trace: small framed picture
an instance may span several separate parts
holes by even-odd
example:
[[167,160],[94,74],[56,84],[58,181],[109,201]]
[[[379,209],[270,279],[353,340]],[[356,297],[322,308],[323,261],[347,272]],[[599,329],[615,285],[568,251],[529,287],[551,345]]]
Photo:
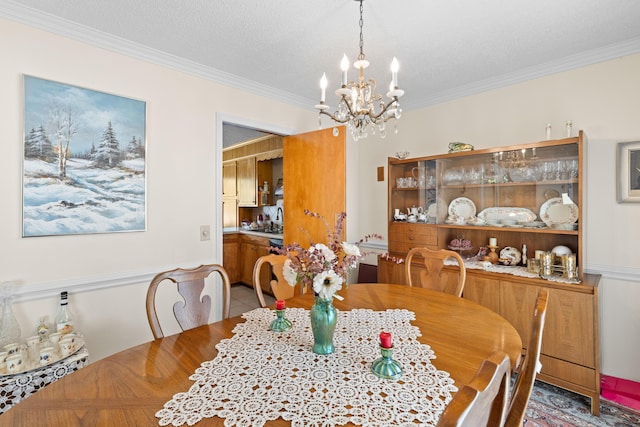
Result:
[[618,143],[617,148],[617,199],[619,203],[640,203],[640,141],[628,142]]

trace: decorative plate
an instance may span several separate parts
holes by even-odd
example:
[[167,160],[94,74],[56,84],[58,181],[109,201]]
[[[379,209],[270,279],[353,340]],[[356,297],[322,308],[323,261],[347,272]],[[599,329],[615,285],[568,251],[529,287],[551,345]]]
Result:
[[490,207],[492,208],[487,208],[478,213],[478,218],[482,219],[486,222],[500,222],[503,220],[515,220],[518,224],[531,222],[536,219],[536,214],[529,209],[516,207]]
[[458,197],[452,201],[449,205],[448,210],[448,214],[457,216],[462,217],[466,219],[475,217],[476,211],[476,207],[474,203],[469,199],[465,197]]
[[542,204],[539,215],[541,219],[547,226],[552,227],[559,224],[574,224],[578,219],[578,207],[574,204],[563,204],[562,197],[556,197],[548,200]]
[[500,252],[500,260],[509,260],[509,263],[506,265],[515,265],[520,263],[521,259],[521,252],[517,248],[508,246],[503,248]]
[[428,206],[427,211],[427,213],[428,217],[432,218],[436,218],[437,216],[437,205],[436,203],[432,203]]

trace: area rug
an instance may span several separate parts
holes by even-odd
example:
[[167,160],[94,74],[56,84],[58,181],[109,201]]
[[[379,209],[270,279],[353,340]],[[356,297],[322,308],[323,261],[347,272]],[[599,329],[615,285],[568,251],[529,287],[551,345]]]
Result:
[[640,413],[612,402],[601,399],[599,418],[590,414],[590,399],[580,395],[537,381],[536,382],[526,411],[524,427],[586,427],[611,426],[615,427],[640,426]]

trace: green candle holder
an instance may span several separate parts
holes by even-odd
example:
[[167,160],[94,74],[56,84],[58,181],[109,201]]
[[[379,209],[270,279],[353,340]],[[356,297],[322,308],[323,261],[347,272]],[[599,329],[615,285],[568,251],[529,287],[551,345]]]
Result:
[[372,372],[378,377],[386,379],[399,379],[402,375],[402,366],[396,361],[392,359],[393,347],[389,348],[380,347],[382,357],[373,362],[371,368]]
[[278,332],[283,332],[292,329],[292,324],[290,320],[286,319],[285,314],[285,309],[280,310],[276,309],[276,314],[277,318],[271,322],[269,327],[271,331]]

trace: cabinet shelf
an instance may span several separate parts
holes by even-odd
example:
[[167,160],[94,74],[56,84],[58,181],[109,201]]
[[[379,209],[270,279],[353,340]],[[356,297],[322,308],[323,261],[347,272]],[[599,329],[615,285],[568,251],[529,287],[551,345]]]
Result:
[[532,233],[553,234],[577,236],[579,231],[575,230],[566,230],[546,228],[520,227],[504,227],[482,226],[464,225],[442,224],[435,224],[437,227],[449,229],[478,230],[507,232],[524,233]]
[[[578,185],[578,179],[568,179],[564,180],[543,180],[535,181],[513,182],[489,183],[473,183],[451,184],[443,184],[441,188],[444,189],[461,189],[482,188],[482,189],[498,187],[524,187],[539,186]],[[410,188],[415,189],[419,188]]]

